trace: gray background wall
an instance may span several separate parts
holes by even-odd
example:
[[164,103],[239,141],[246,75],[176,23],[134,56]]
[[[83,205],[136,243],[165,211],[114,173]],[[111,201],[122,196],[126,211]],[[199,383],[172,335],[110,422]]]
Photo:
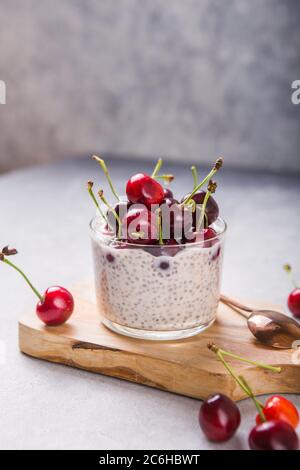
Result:
[[300,78],[300,2],[295,0],[44,0],[0,0],[0,78],[7,83],[7,105],[0,105],[0,172],[27,164],[47,161],[94,151],[107,151],[136,156],[166,156],[170,159],[209,162],[218,154],[224,155],[228,164],[259,168],[300,170],[300,107],[291,104],[291,81]]

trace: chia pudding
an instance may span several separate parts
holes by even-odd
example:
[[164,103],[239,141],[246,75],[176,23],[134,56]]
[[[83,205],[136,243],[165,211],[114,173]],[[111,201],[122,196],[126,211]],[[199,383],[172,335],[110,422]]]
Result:
[[111,203],[101,187],[95,194],[93,181],[87,181],[87,189],[93,203],[96,207],[97,215],[90,223],[95,273],[96,297],[102,321],[107,327],[118,333],[142,339],[165,340],[180,339],[195,335],[209,326],[215,320],[220,293],[220,284],[224,239],[226,224],[219,216],[219,207],[214,197],[218,184],[213,178],[223,165],[222,157],[217,158],[208,174],[200,181],[197,168],[192,165],[193,189],[178,200],[168,185],[174,180],[174,175],[161,172],[163,161],[159,158],[151,175],[142,172],[136,173],[127,180],[124,197],[119,194],[114,186],[106,162],[95,154],[92,158],[99,164],[109,186],[110,191],[117,202]]
[[178,246],[175,251],[173,246],[165,246],[163,252],[159,252],[157,246],[134,245],[117,241],[108,235],[103,234],[103,224],[100,217],[95,217],[91,223],[92,245],[94,264],[96,294],[99,311],[104,324],[117,331],[133,336],[154,339],[172,339],[187,337],[202,331],[214,321],[219,300],[224,238],[226,225],[220,217],[212,225],[217,237],[208,241],[204,240]]

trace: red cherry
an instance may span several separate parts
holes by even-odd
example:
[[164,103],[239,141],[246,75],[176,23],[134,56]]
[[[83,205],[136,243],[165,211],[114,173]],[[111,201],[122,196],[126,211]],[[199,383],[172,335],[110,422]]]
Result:
[[140,173],[131,177],[127,183],[126,190],[127,196],[129,200],[133,203],[139,203],[144,204],[149,208],[153,205],[161,204],[164,198],[164,194],[163,187],[154,179],[146,174]]
[[[116,213],[122,219],[127,212],[131,205],[132,204],[128,201],[119,201],[113,208]],[[116,234],[118,231],[118,222],[112,210],[108,209],[106,214],[110,229],[111,228]]]
[[250,449],[255,450],[297,450],[299,444],[297,435],[295,431],[291,425],[283,421],[277,420],[271,420],[259,424],[254,427],[251,431],[249,437],[249,445]]
[[180,239],[191,229],[192,225],[192,216],[191,209],[185,206],[181,206],[176,200],[167,198],[163,202],[160,207],[162,212],[163,230],[163,238],[166,239],[172,238],[176,239]]
[[45,292],[42,300],[37,303],[36,312],[38,316],[46,325],[51,326],[55,326],[60,325],[68,320],[72,313],[74,308],[74,301],[73,297],[69,291],[62,287],[58,286],[54,286],[48,288]]
[[[207,216],[207,225],[211,225],[218,218],[219,214],[219,208],[217,203],[214,198],[210,196],[207,202],[205,212]],[[196,203],[198,207],[198,205],[202,205],[203,204],[206,193],[205,191],[201,190],[196,193],[195,194],[192,198]],[[198,213],[194,212],[193,217],[193,223],[194,227],[195,227],[197,220],[197,216],[199,217],[200,216],[201,208],[197,207],[197,212]],[[189,194],[187,194],[182,200],[181,202],[185,201]]]
[[68,320],[72,313],[74,308],[74,301],[73,297],[69,291],[62,287],[58,286],[51,287],[46,290],[43,296],[40,293],[33,285],[29,279],[22,270],[7,258],[18,253],[16,249],[9,249],[7,245],[0,253],[0,261],[2,261],[10,266],[21,274],[24,279],[33,292],[40,299],[36,307],[36,312],[38,316],[45,324],[53,326],[61,324]]
[[204,235],[204,239],[207,240],[211,239],[217,236],[216,232],[215,231],[215,230],[210,227],[203,229]]
[[231,399],[224,395],[220,394],[216,394],[208,398],[202,405],[199,412],[199,424],[207,438],[212,441],[219,442],[227,441],[229,439],[233,436],[240,424],[241,418],[240,412],[236,404]]
[[[293,428],[297,428],[299,421],[299,414],[294,404],[284,397],[278,395],[274,395],[267,400],[265,405],[263,409],[263,412],[267,421],[272,420],[279,420],[284,421],[291,425]],[[258,424],[262,422],[259,414],[256,418],[256,423]]]
[[126,230],[126,237],[127,241],[131,243],[144,244],[155,244],[158,238],[158,234],[155,214],[143,207],[132,206],[122,221],[123,231]]
[[145,247],[144,250],[156,257],[163,256],[168,256],[172,257],[176,255],[179,251],[184,248],[184,245],[180,245],[175,239],[167,239],[169,240],[164,240],[164,244],[162,245],[157,245],[149,247]]
[[300,318],[300,288],[296,288],[289,294],[288,301],[288,307],[289,309],[296,318]]
[[185,242],[188,243],[202,242],[204,241],[206,242],[202,245],[207,248],[212,246],[216,241],[215,240],[209,241],[217,236],[217,234],[213,228],[209,227],[204,229],[203,229],[198,232],[190,232],[188,237],[186,238]]

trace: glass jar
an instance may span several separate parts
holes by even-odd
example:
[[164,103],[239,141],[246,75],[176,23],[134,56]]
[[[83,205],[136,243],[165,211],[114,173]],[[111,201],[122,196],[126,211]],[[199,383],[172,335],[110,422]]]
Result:
[[101,321],[110,329],[121,334],[141,339],[164,340],[174,340],[193,336],[204,330],[215,321],[220,293],[223,252],[226,224],[220,217],[211,225],[217,234],[214,238],[178,245],[141,245],[123,242],[103,233],[103,220],[97,215],[90,223],[94,264],[96,296]]

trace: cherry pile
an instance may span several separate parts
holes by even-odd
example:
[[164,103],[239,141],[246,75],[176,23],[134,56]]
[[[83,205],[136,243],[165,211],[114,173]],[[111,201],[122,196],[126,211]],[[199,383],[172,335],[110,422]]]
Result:
[[[173,179],[173,175],[167,174],[159,174],[163,161],[159,159],[152,174],[138,173],[130,177],[126,185],[126,198],[120,198],[113,184],[105,162],[103,159],[94,155],[92,158],[99,163],[106,177],[114,197],[118,201],[114,204],[110,204],[106,198],[101,188],[97,194],[101,201],[101,206],[93,190],[93,182],[89,181],[87,185],[88,191],[100,215],[104,221],[104,232],[119,242],[125,242],[132,245],[141,245],[148,251],[157,256],[166,252],[173,256],[178,252],[181,246],[189,243],[202,242],[207,247],[211,246],[217,234],[212,225],[217,219],[219,215],[219,207],[212,195],[216,191],[217,183],[211,179],[222,166],[223,162],[222,158],[218,158],[209,174],[200,183],[194,165],[192,169],[194,180],[194,186],[192,191],[180,200],[176,199],[170,188],[162,185],[159,180],[168,185]],[[206,190],[200,189],[206,185]],[[147,249],[147,245],[152,247]]]
[[[293,403],[282,396],[278,395],[271,396],[264,404],[260,403],[254,395],[249,385],[243,377],[237,376],[226,360],[224,356],[229,356],[242,361],[258,365],[256,366],[276,372],[280,372],[280,368],[253,362],[225,350],[220,349],[213,344],[209,344],[208,348],[215,353],[238,384],[243,390],[253,401],[258,411],[256,418],[256,425],[250,430],[248,441],[251,450],[297,450],[299,445],[298,437],[295,431],[299,423],[299,413]],[[209,440],[215,442],[224,442],[228,440],[236,433],[241,421],[241,417],[239,409],[236,404],[228,397],[222,394],[215,394],[204,401],[200,408],[199,415],[199,423],[202,430]]]
[[66,322],[72,314],[74,309],[74,300],[72,294],[64,288],[59,286],[53,286],[48,288],[45,292],[43,296],[40,293],[33,285],[23,271],[10,260],[9,257],[17,254],[17,250],[15,248],[11,249],[7,246],[5,246],[0,253],[0,260],[14,269],[22,276],[39,300],[36,307],[36,313],[40,320],[48,326],[57,326]]

